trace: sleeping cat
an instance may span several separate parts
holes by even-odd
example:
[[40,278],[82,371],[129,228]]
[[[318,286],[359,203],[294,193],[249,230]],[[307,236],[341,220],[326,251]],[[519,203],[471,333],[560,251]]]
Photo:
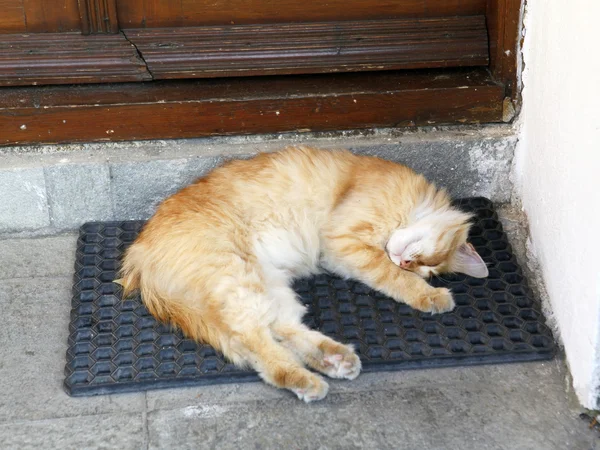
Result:
[[179,327],[188,337],[207,343],[219,350],[236,365],[253,367],[267,383],[290,390],[306,402],[321,399],[327,395],[328,385],[323,378],[306,367],[334,378],[355,379],[361,370],[361,363],[352,347],[337,342],[302,324],[305,309],[290,286],[293,279],[318,273],[323,268],[344,277],[354,278],[420,311],[438,313],[451,310],[455,305],[448,289],[432,287],[423,279],[442,272],[460,272],[477,277],[487,277],[487,267],[467,240],[470,216],[452,207],[448,195],[405,166],[372,157],[358,156],[346,151],[327,151],[304,147],[295,147],[245,160],[230,162],[165,200],[124,255],[120,280],[126,296],[138,289],[147,308],[156,318]]

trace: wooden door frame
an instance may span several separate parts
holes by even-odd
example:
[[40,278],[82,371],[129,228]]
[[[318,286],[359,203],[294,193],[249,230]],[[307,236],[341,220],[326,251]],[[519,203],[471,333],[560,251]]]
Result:
[[514,103],[514,107],[518,109],[520,105],[520,97],[518,77],[518,61],[521,49],[521,31],[523,8],[525,0],[488,0],[487,14],[490,48],[490,70],[493,77],[504,85],[506,90],[506,95]]

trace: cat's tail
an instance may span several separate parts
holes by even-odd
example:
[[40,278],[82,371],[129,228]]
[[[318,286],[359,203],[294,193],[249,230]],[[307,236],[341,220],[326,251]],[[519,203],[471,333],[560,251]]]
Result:
[[[223,323],[219,301],[207,301],[196,304],[190,304],[177,297],[171,297],[156,284],[157,279],[148,272],[148,262],[149,254],[143,244],[134,243],[125,251],[118,277],[114,282],[122,286],[124,299],[139,291],[142,301],[150,314],[163,323],[169,323],[175,327],[181,329],[186,337],[200,342],[204,342],[225,353],[233,361],[240,364],[244,361],[234,350],[230,349],[229,337],[232,333]],[[189,290],[194,290],[192,286]]]
[[157,291],[152,283],[142,281],[142,269],[144,266],[144,261],[147,256],[142,248],[138,244],[134,243],[125,252],[119,274],[119,278],[114,280],[113,282],[122,286],[123,292],[123,299],[132,296],[135,292],[140,291],[142,300],[149,312],[160,320],[167,322],[179,322],[175,319],[181,316],[185,317],[185,314],[177,310],[177,303],[165,300]]
[[122,261],[122,266],[119,273],[120,278],[114,280],[114,283],[121,285],[123,289],[123,298],[126,298],[130,296],[135,292],[140,289],[141,273],[135,257],[136,249],[134,243],[126,252]]
[[157,288],[152,277],[144,276],[148,255],[143,246],[135,243],[126,250],[123,258],[118,278],[113,281],[122,286],[124,299],[139,291],[141,295],[142,301],[150,313],[159,320],[173,325],[180,328],[188,337],[199,341],[205,339],[208,333],[198,312],[175,299],[165,297]]

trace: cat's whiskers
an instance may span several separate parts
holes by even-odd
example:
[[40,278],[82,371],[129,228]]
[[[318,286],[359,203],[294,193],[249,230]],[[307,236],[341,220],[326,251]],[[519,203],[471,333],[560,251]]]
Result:
[[443,281],[447,283],[451,283],[449,282],[451,281],[444,278],[439,274],[437,275],[436,276],[436,277]]

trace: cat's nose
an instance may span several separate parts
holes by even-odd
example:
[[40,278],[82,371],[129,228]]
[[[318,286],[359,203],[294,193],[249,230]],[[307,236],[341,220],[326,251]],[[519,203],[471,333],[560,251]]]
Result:
[[406,269],[410,266],[411,260],[406,260],[402,259],[400,262],[400,267],[404,269]]

